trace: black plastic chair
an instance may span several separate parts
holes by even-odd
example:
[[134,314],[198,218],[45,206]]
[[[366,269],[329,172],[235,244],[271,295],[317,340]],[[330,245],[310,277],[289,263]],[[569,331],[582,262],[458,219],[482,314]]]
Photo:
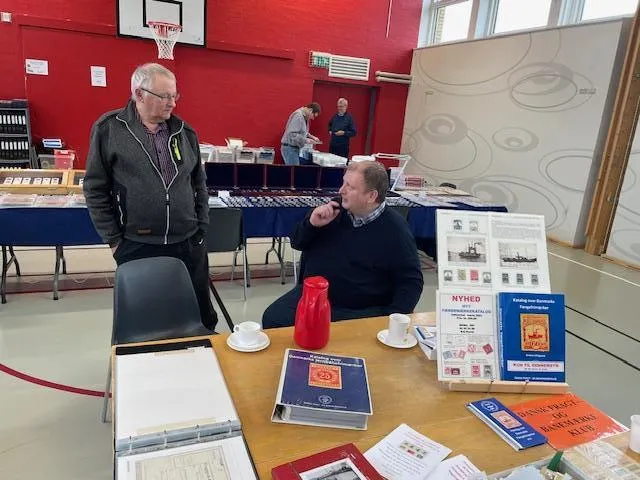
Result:
[[246,243],[242,228],[242,210],[238,208],[211,208],[209,211],[209,227],[206,240],[208,253],[233,252],[233,259],[231,277],[231,281],[233,281],[238,253],[243,253],[243,297],[246,301],[246,289],[249,285],[249,274]]
[[[111,345],[187,337],[212,335],[214,333],[202,325],[199,307],[187,268],[181,260],[171,257],[150,257],[131,261],[123,264],[116,269],[114,291],[114,312]],[[108,370],[103,407],[102,420],[106,422],[111,380],[111,360]]]

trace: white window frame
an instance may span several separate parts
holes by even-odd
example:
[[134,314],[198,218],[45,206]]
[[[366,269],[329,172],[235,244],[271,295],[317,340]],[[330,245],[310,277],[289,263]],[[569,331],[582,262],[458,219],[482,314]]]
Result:
[[[503,32],[495,34],[495,26],[498,10],[499,0],[472,0],[472,8],[468,35],[466,39],[457,40],[456,42],[488,37],[495,35],[507,35],[522,31],[537,30],[572,24],[578,24],[583,22],[582,17],[585,5],[585,0],[552,0],[547,26],[515,31]],[[418,47],[432,46],[447,42],[435,43],[437,11],[440,8],[464,2],[466,0],[423,0],[423,8],[418,43]],[[615,15],[606,19],[616,18]]]

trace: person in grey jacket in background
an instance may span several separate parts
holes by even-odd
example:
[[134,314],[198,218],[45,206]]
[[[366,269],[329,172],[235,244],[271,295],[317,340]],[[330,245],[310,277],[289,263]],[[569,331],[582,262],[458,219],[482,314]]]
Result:
[[290,165],[299,165],[300,149],[307,144],[314,144],[319,143],[318,137],[310,134],[309,129],[308,121],[317,117],[321,111],[319,103],[313,102],[294,111],[289,117],[286,124],[284,133],[281,139],[281,153],[285,164]]
[[174,73],[159,64],[150,63],[137,67],[131,78],[131,99],[124,108],[104,114],[93,125],[83,187],[87,205],[96,230],[109,246],[118,265],[136,259],[158,256],[170,256],[182,260],[188,269],[198,301],[203,325],[213,331],[218,320],[209,297],[206,234],[208,223],[208,195],[196,132],[172,112],[179,98]]

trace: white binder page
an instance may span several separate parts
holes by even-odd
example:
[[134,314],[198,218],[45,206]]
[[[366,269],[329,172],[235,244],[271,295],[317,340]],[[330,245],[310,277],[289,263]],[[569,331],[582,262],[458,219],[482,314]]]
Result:
[[116,355],[115,374],[116,385],[115,390],[115,424],[116,440],[120,440],[143,435],[193,427],[197,425],[202,426],[238,420],[238,418],[213,349],[204,347],[195,347],[178,350],[120,355]]

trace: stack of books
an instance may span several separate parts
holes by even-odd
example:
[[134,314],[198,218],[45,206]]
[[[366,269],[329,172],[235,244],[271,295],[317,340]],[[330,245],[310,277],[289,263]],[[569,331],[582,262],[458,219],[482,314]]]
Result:
[[436,327],[432,326],[417,325],[413,326],[414,334],[418,341],[419,346],[429,360],[436,360],[437,356],[437,342]]

